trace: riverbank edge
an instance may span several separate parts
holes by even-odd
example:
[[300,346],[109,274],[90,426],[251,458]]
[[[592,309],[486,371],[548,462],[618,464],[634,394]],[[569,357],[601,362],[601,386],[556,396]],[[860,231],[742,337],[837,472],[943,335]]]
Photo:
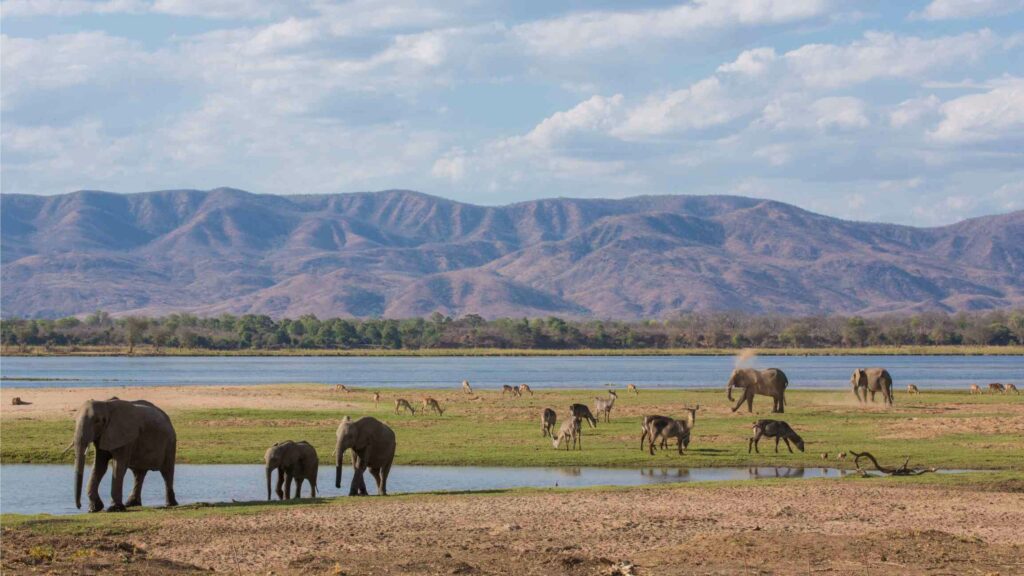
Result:
[[6,346],[0,352],[0,359],[11,357],[552,357],[592,356],[623,357],[675,356],[734,356],[744,352],[767,356],[1024,356],[1024,346],[1009,346],[907,346],[840,348],[682,348],[632,349],[510,349],[492,348],[398,349],[297,349],[293,348],[270,350],[251,349],[243,350],[222,350],[191,348],[170,348],[136,347],[130,352],[128,346],[53,346],[49,347],[31,346],[24,349]]

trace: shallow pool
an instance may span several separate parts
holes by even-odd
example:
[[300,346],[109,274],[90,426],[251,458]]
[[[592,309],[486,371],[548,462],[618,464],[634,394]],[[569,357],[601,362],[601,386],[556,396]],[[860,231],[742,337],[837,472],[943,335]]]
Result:
[[[673,482],[740,480],[763,478],[805,478],[838,477],[847,472],[832,468],[759,467],[755,468],[664,468],[620,469],[583,467],[544,468],[433,466],[395,466],[389,478],[388,487],[390,494],[435,491],[477,491],[523,487],[579,487],[605,485],[632,486]],[[0,466],[0,512],[30,514],[72,514],[80,511],[75,508],[73,494],[74,470],[72,465],[13,464]],[[266,496],[264,468],[260,465],[183,465],[176,466],[175,490],[179,504],[263,500]],[[347,494],[352,472],[350,466],[345,466],[341,490],[334,487],[334,466],[324,466],[320,469],[318,481],[321,496],[329,497]],[[147,506],[162,506],[164,502],[163,482],[158,472],[147,474],[143,492],[143,503]],[[101,485],[100,496],[109,506],[110,475],[109,471]],[[365,477],[370,494],[377,492],[372,477],[367,473]],[[129,474],[124,489],[126,499],[131,489],[132,479]],[[83,508],[87,505],[83,486]],[[87,486],[89,468],[84,481]]]

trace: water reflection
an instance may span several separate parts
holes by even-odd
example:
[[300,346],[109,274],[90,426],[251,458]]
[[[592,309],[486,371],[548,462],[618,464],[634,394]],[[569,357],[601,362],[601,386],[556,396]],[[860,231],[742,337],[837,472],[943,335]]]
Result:
[[663,478],[670,478],[684,479],[689,477],[691,471],[687,468],[640,468],[640,475],[652,478],[656,477]]

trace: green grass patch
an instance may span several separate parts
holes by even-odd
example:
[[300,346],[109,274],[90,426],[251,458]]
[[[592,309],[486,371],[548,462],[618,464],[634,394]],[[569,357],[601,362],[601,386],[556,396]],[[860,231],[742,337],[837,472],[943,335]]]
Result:
[[[1024,413],[1024,396],[972,395],[960,392],[927,392],[913,396],[898,393],[894,409],[860,408],[849,391],[797,391],[787,394],[787,413],[776,417],[786,420],[806,439],[807,452],[790,454],[783,445],[777,455],[772,440],[761,440],[761,455],[746,453],[751,423],[757,418],[771,418],[769,398],[757,397],[754,414],[730,412],[723,390],[642,390],[638,396],[621,394],[610,423],[600,423],[595,430],[584,424],[583,451],[555,450],[541,434],[539,418],[544,407],[553,407],[562,420],[571,402],[591,403],[603,390],[540,390],[535,396],[513,399],[488,390],[472,398],[454,391],[386,390],[379,407],[374,407],[367,391],[342,394],[299,386],[267,386],[267,393],[338,399],[339,409],[297,410],[232,408],[170,411],[178,433],[178,461],[182,463],[261,463],[266,447],[283,439],[307,440],[316,447],[323,463],[331,461],[335,429],[342,416],[372,415],[390,424],[398,436],[396,463],[407,465],[571,466],[643,467],[648,466],[853,466],[835,459],[839,451],[871,451],[883,464],[896,465],[909,455],[912,465],[946,468],[1024,470],[1024,436],[1019,429]],[[54,420],[2,419],[0,460],[3,464],[71,462],[71,456],[61,454],[72,438],[73,424],[71,417]],[[639,449],[639,421],[642,414],[661,413],[680,415],[683,404],[702,406],[689,450],[682,457],[672,449],[651,456]],[[446,408],[445,415],[394,415],[391,408],[394,397],[406,397],[415,405],[426,392],[439,399]]]

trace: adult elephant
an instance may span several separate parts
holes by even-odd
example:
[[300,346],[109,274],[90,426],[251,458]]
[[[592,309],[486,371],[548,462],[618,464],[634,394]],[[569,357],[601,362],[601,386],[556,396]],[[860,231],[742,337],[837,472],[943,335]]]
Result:
[[392,465],[396,448],[396,441],[394,431],[382,422],[372,417],[363,417],[353,422],[347,415],[339,425],[336,434],[336,489],[341,487],[343,456],[345,451],[351,449],[353,454],[353,469],[354,475],[350,488],[349,496],[368,495],[363,477],[365,471],[368,467],[377,484],[378,495],[387,495],[386,485],[389,472]]
[[[176,433],[168,415],[150,402],[141,400],[129,401],[112,398],[105,401],[88,400],[80,408],[76,417],[76,425],[72,446],[75,450],[75,504],[80,509],[86,449],[90,443],[95,444],[95,458],[88,488],[89,512],[96,512],[103,509],[104,505],[98,494],[98,485],[113,460],[113,476],[111,488],[112,504],[108,511],[124,511],[126,506],[141,506],[142,487],[146,473],[151,470],[160,471],[165,483],[167,506],[177,506],[173,486],[176,449]],[[126,473],[129,469],[133,472],[134,486],[127,503],[122,503],[123,485]]]
[[887,370],[883,368],[859,368],[854,370],[851,379],[851,385],[859,402],[866,403],[870,392],[871,401],[875,402],[875,393],[882,392],[884,403],[890,407],[893,403],[893,379]]
[[746,401],[749,411],[752,412],[752,405],[755,394],[773,397],[773,413],[783,413],[785,405],[784,393],[788,385],[788,379],[782,370],[771,368],[763,370],[746,368],[744,369],[735,369],[732,373],[727,386],[727,396],[729,401],[733,401],[732,388],[741,388],[743,393],[732,409],[733,413]]
[[310,488],[310,497],[316,497],[319,462],[316,450],[306,441],[294,442],[289,440],[275,444],[266,451],[265,456],[267,495],[267,501],[271,500],[271,477],[274,470],[278,470],[278,479],[276,487],[276,493],[279,499],[291,499],[291,483],[296,482],[295,498],[301,498],[301,487],[304,480],[309,482]]

